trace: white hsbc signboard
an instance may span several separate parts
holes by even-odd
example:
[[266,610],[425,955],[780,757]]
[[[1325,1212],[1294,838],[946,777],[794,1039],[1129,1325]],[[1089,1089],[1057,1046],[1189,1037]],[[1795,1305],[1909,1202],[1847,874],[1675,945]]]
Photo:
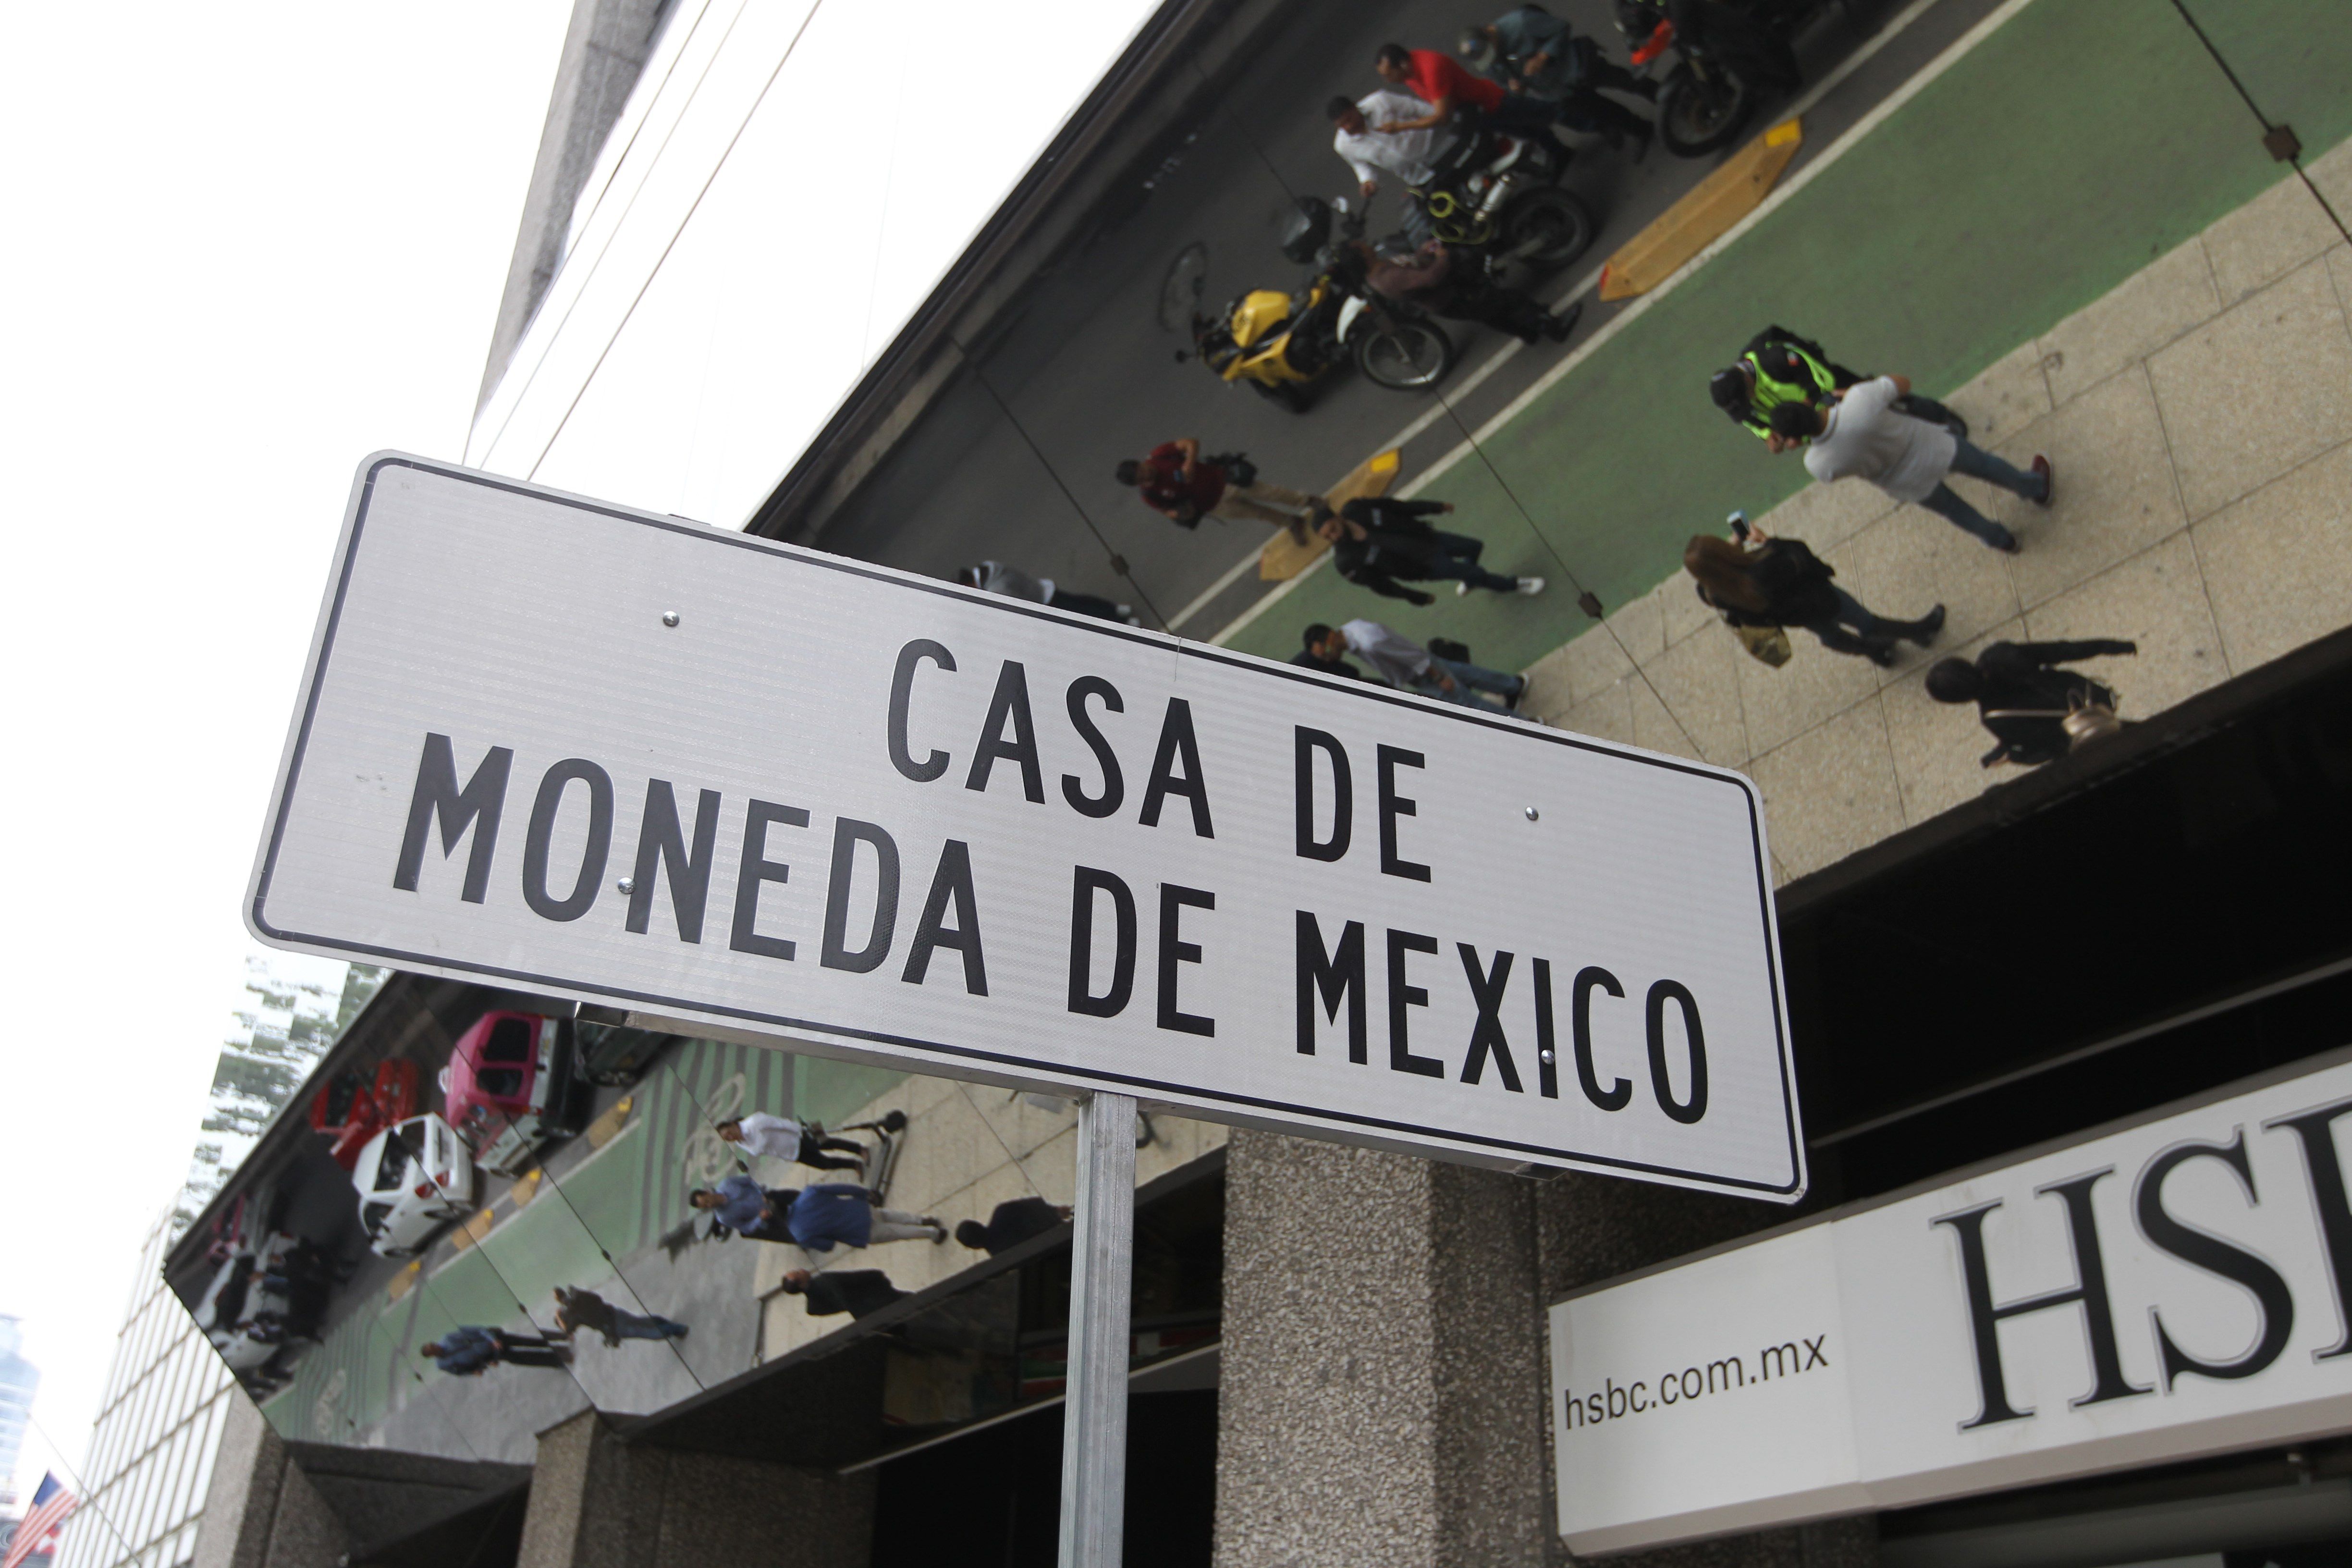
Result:
[[2352,1426],[2352,1218],[2343,1147],[2352,1122],[2352,1064],[2336,1064],[1952,1184],[1563,1300],[1550,1313],[1560,1531],[1578,1553],[1621,1551],[2305,1437]]
[[1203,1116],[1500,1165],[1566,1165],[1787,1201],[1804,1186],[1759,800],[1738,775],[679,521],[631,512],[416,459],[384,455],[362,468],[250,891],[249,923],[271,943],[652,1012],[927,1072],[1047,1088],[1114,1090]]

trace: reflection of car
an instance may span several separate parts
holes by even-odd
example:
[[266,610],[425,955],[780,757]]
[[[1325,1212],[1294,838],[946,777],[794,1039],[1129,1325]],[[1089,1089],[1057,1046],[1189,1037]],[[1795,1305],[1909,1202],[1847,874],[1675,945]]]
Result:
[[593,1017],[585,1007],[575,1026],[578,1076],[595,1085],[624,1088],[637,1081],[661,1050],[680,1037],[677,1035],[629,1026],[616,1021],[626,1016],[614,1009],[611,1022]]
[[353,1183],[360,1197],[361,1218],[375,1253],[387,1258],[409,1258],[423,1250],[441,1226],[463,1216],[472,1203],[474,1186],[472,1162],[452,1126],[441,1117],[427,1112],[381,1131],[362,1149],[353,1166]]
[[591,1094],[574,1076],[575,1028],[570,1019],[520,1012],[498,1012],[486,1015],[460,1036],[439,1079],[448,1121],[460,1131],[480,1165],[499,1175],[520,1176],[537,1150],[551,1140],[575,1134]]
[[417,1110],[419,1071],[414,1061],[394,1059],[379,1064],[372,1077],[357,1068],[337,1073],[313,1098],[310,1112],[311,1128],[333,1139],[330,1153],[345,1171],[352,1169],[360,1150],[380,1131],[415,1115]]

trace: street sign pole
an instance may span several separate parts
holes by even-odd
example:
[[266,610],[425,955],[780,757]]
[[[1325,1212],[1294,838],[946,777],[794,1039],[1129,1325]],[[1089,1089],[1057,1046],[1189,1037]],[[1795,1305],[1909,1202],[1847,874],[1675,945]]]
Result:
[[1081,1103],[1079,1112],[1071,1293],[1066,1352],[1065,1430],[1058,1558],[1060,1568],[1119,1568],[1122,1553],[1128,1412],[1137,1107],[1131,1097],[1098,1091]]

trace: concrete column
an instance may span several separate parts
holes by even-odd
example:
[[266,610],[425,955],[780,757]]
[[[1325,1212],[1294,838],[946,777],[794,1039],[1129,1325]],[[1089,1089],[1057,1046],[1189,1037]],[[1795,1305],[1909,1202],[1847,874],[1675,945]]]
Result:
[[755,1563],[778,1568],[866,1568],[870,1557],[875,1487],[872,1472],[844,1478],[750,1459],[625,1444],[593,1409],[541,1433],[517,1568],[706,1568],[718,1562]]
[[1215,1563],[1218,1568],[1535,1567],[1545,1555],[1540,1318],[1535,1301],[1532,1188],[1509,1177],[1239,1130],[1229,1150]]
[[194,1561],[195,1568],[337,1568],[352,1543],[341,1521],[290,1458],[288,1449],[247,1396],[232,1390],[222,1441],[200,1524]]
[[[1555,1531],[1544,1324],[1547,1304],[1567,1290],[1719,1243],[1787,1218],[1777,1207],[1591,1176],[1541,1182],[1238,1130],[1229,1148],[1215,1568],[1558,1568],[1570,1561]],[[1868,1520],[1763,1533],[1611,1560],[1637,1568],[1876,1568],[1875,1529]]]

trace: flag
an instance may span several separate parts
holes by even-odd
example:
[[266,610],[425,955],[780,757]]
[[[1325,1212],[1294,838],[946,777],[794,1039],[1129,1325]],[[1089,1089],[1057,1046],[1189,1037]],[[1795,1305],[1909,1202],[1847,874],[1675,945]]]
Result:
[[17,1524],[5,1557],[0,1559],[0,1568],[16,1568],[43,1544],[54,1537],[61,1525],[78,1506],[79,1500],[58,1484],[52,1474],[46,1474],[33,1498],[30,1509]]

